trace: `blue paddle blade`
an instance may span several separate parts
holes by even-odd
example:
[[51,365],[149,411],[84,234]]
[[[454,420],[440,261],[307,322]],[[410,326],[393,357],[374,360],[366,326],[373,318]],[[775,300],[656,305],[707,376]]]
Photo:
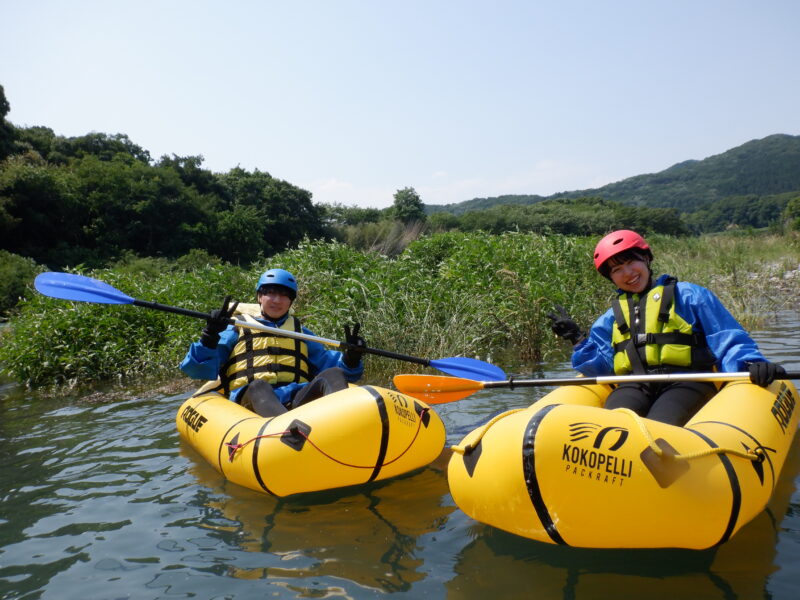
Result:
[[430,360],[430,366],[448,374],[457,377],[481,381],[502,381],[507,379],[505,372],[500,368],[489,363],[474,359],[463,357],[452,357],[443,359]]
[[34,281],[34,285],[37,291],[44,295],[61,299],[108,304],[132,304],[135,300],[106,283],[81,275],[65,273],[46,272],[37,276]]

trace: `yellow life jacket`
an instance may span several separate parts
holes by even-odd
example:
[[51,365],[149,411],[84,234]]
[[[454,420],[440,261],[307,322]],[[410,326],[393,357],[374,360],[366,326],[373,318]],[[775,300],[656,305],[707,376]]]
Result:
[[[222,382],[225,395],[229,396],[231,391],[239,388],[256,379],[262,379],[273,385],[280,385],[292,382],[305,383],[311,380],[307,345],[304,341],[243,327],[236,327],[239,338],[228,360],[221,369],[220,378]],[[300,320],[290,315],[279,329],[301,332]],[[253,318],[245,314],[244,321]]]
[[614,320],[612,332],[612,345],[614,349],[614,373],[619,374],[665,373],[708,370],[716,364],[716,359],[707,345],[703,331],[694,331],[692,326],[675,312],[674,296],[677,279],[669,277],[661,285],[653,287],[641,298],[639,294],[623,293],[612,301]]

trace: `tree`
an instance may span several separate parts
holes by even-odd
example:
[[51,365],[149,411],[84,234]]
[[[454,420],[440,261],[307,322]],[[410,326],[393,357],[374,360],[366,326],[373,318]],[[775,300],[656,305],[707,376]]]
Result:
[[323,218],[326,223],[333,225],[343,226],[352,225],[359,225],[367,223],[376,223],[380,221],[385,212],[391,209],[363,208],[356,206],[347,207],[339,203],[334,203],[330,205],[324,205],[320,207],[323,212]]
[[[95,156],[104,161],[110,161],[119,155],[123,155],[137,161],[148,164],[152,161],[149,152],[131,141],[126,134],[116,134],[112,135],[98,132],[93,132],[82,136],[67,138],[58,135],[54,141],[53,152],[59,156],[81,158],[90,155]],[[45,157],[50,161],[50,157]]]
[[434,232],[440,232],[452,230],[459,228],[459,218],[455,215],[444,212],[439,212],[431,215],[427,220],[427,226],[429,231]]
[[[270,247],[263,242],[266,235],[266,224],[257,207],[249,205],[236,204],[230,211],[223,211],[216,215],[216,235],[209,239],[208,246],[214,254],[233,263],[249,263],[257,259],[260,255],[269,253]],[[230,242],[235,239],[235,243]]]
[[28,127],[17,128],[16,132],[15,149],[15,153],[19,154],[28,151],[34,151],[47,161],[56,164],[62,164],[66,162],[66,157],[53,156],[53,147],[57,136],[52,129],[41,126],[32,126]]
[[[257,169],[251,173],[237,166],[226,174],[218,176],[225,187],[232,203],[227,209],[233,211],[236,206],[248,206],[256,208],[256,213],[236,211],[237,218],[244,214],[255,215],[263,224],[263,236],[257,248],[242,249],[242,256],[250,256],[260,252],[267,255],[282,251],[300,242],[306,236],[312,239],[318,239],[326,236],[327,230],[323,221],[323,211],[311,202],[311,193],[282,180],[274,178],[267,172],[262,172]],[[241,239],[232,239],[226,243],[243,243]]]
[[789,200],[782,214],[782,220],[788,224],[790,229],[795,230],[800,229],[800,196],[798,196],[790,200]]
[[76,178],[66,170],[47,166],[37,153],[28,153],[8,158],[0,170],[0,247],[13,253],[33,258],[38,262],[56,265],[75,264],[85,257],[76,255],[72,250],[81,246],[83,213],[85,209],[80,196],[76,192]]
[[185,185],[176,171],[170,167],[154,167],[130,157],[123,153],[118,153],[113,160],[103,160],[95,155],[88,155],[81,159],[72,159],[71,168],[78,181],[76,196],[80,198],[85,211],[84,229],[89,244],[94,248],[99,258],[111,259],[128,250],[142,256],[161,256],[173,258],[182,255],[206,241],[211,228],[212,212],[195,189]]
[[394,199],[393,210],[395,219],[407,224],[414,222],[425,222],[426,216],[423,204],[420,197],[412,187],[407,187],[397,191],[394,195]]
[[226,189],[217,176],[212,172],[201,167],[204,160],[203,155],[181,157],[174,154],[171,157],[163,155],[155,166],[160,167],[168,167],[176,171],[186,186],[194,187],[202,195],[212,194],[218,197],[226,206],[231,204]]
[[14,133],[14,128],[5,118],[10,110],[10,105],[5,96],[3,85],[0,85],[0,162],[11,154],[13,149]]

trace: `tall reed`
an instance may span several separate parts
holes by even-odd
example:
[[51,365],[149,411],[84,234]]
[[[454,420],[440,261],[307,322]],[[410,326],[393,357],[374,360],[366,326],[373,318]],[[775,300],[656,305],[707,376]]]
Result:
[[[585,328],[608,307],[614,286],[594,271],[591,254],[597,239],[513,233],[494,236],[451,232],[418,239],[393,259],[374,252],[361,252],[341,243],[306,242],[263,263],[244,269],[212,261],[198,262],[198,257],[169,264],[126,266],[85,273],[109,283],[133,297],[205,311],[218,307],[227,293],[244,302],[255,301],[254,283],[265,268],[282,267],[294,272],[301,286],[294,312],[319,336],[343,340],[343,325],[359,321],[369,346],[427,358],[470,356],[493,362],[511,371],[532,371],[542,361],[567,359],[569,346],[552,335],[546,315],[560,304]],[[199,336],[203,321],[130,306],[112,306],[56,300],[30,292],[0,339],[0,363],[6,375],[33,386],[136,378],[148,375],[180,375],[177,366],[188,345]],[[800,284],[798,273],[800,246],[796,237],[769,235],[724,235],[695,238],[649,237],[655,256],[654,269],[712,288],[741,322],[750,326],[774,310],[796,306]],[[393,373],[418,369],[413,365],[368,355],[368,378],[385,381]]]

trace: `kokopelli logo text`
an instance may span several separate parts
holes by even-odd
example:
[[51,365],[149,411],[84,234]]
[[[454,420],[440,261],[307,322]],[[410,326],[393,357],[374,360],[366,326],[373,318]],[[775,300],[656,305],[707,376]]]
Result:
[[570,423],[569,430],[569,443],[564,443],[562,451],[562,460],[565,464],[567,472],[576,476],[612,485],[622,485],[632,474],[632,461],[614,453],[620,449],[628,438],[629,433],[626,428],[616,426],[606,427],[589,422]]
[[388,394],[392,401],[392,405],[396,414],[403,423],[407,425],[413,425],[417,423],[417,416],[407,398],[399,394],[389,392]]

